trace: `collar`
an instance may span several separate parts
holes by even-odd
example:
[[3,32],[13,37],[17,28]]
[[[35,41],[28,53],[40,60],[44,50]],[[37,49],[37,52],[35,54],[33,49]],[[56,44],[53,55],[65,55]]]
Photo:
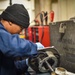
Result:
[[6,30],[1,22],[0,23],[0,29],[2,29]]

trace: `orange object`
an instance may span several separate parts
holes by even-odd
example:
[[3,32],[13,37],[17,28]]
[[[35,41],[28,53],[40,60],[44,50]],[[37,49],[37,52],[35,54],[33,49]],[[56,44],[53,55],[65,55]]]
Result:
[[54,11],[51,11],[50,14],[50,21],[53,22],[54,20]]

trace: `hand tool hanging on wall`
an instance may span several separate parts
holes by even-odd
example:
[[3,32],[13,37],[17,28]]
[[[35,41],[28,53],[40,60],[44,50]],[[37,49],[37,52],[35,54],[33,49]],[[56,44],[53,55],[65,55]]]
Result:
[[40,17],[41,25],[43,25],[43,13],[40,13]]
[[54,13],[53,9],[50,13],[50,22],[53,22],[54,20]]
[[34,19],[35,25],[40,25],[40,24],[39,20],[35,19],[35,21]]
[[[35,21],[38,16],[40,15],[40,19],[43,21],[48,19],[45,17],[48,17],[49,14],[50,16],[50,22],[53,22],[54,18],[54,11],[53,10],[47,13],[44,13],[47,15],[43,17],[43,13],[45,12],[43,11],[39,12],[36,16],[34,20],[33,21],[32,20],[30,24]],[[43,20],[41,19],[43,18]],[[45,20],[45,18],[46,18],[46,19]]]
[[39,12],[37,15],[36,15],[34,20],[32,20],[30,24],[33,22],[35,22],[36,19],[37,21],[37,17],[42,13],[44,13],[44,11]]
[[45,25],[49,24],[47,23],[48,21],[48,15],[47,11],[45,12],[44,12],[45,24]]

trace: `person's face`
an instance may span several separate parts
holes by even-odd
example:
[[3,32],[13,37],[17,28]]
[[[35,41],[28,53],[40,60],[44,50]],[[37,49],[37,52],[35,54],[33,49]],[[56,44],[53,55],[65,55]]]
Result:
[[18,34],[24,29],[22,27],[18,25],[11,22],[8,22],[9,25],[6,27],[7,31],[8,31],[12,34]]

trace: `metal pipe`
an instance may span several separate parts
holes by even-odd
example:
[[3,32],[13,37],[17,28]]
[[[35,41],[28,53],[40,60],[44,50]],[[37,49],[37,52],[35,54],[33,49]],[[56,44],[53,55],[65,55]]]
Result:
[[9,4],[12,5],[12,0],[10,0]]

